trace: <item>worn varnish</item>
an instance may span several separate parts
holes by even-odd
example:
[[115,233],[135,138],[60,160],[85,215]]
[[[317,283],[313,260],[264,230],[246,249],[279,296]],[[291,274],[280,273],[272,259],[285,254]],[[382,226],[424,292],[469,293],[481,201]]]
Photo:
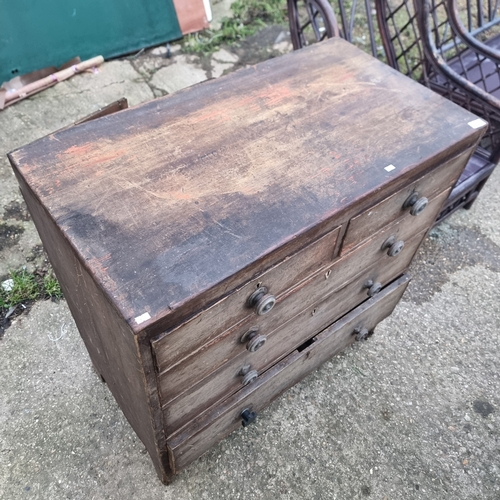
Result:
[[[430,200],[443,186],[453,186],[464,169],[473,151],[472,148],[445,163],[441,168],[437,169],[394,194],[350,220],[348,229],[342,245],[342,253],[352,250],[354,246],[358,244],[391,221],[396,219],[404,214],[410,213],[410,207],[405,207],[406,200],[413,194],[418,198],[425,197]],[[420,223],[416,219],[413,223]],[[410,216],[410,225],[412,224]]]
[[[164,402],[165,422],[167,435],[180,428],[207,408],[242,388],[241,367],[248,365],[261,374],[304,341],[304,331],[320,331],[351,309],[368,298],[367,289],[363,286],[369,278],[386,286],[394,277],[401,274],[408,266],[424,235],[420,233],[409,240],[400,258],[395,261],[385,256],[382,262],[365,270],[343,289],[329,295],[286,321],[279,328],[267,334],[267,346],[254,354],[244,350],[224,364],[200,382],[186,388],[185,392],[171,401],[163,395],[166,383],[171,383],[171,375],[167,372],[160,380],[160,391]],[[315,276],[315,282],[321,282],[321,276]]]
[[[160,100],[58,133],[11,153],[11,158],[20,173],[57,222],[91,272],[136,332],[142,328],[133,319],[147,312],[154,321],[203,293],[328,217],[341,212],[352,203],[426,160],[475,142],[479,133],[466,125],[473,117],[465,112],[458,121],[455,106],[414,82],[401,82],[404,77],[339,39],[237,72],[220,81],[211,81]],[[390,173],[383,168],[391,163],[397,168]],[[418,172],[430,165],[418,165]]]
[[178,471],[185,467],[200,450],[206,451],[217,441],[216,437],[226,435],[240,425],[240,411],[245,408],[259,411],[287,389],[355,340],[354,329],[361,326],[373,331],[377,323],[390,314],[406,288],[409,277],[403,276],[389,287],[379,296],[368,301],[314,338],[310,345],[304,349],[295,351],[282,361],[278,363],[261,378],[256,385],[248,387],[229,399],[214,411],[208,411],[192,424],[173,436],[169,444],[171,470]]
[[[406,247],[412,235],[420,232],[431,224],[449,194],[449,190],[432,200],[427,211],[415,220],[409,220],[409,216],[378,233],[358,251],[350,254],[332,266],[326,268],[305,282],[290,290],[283,296],[278,298],[274,311],[270,314],[259,316],[252,314],[244,321],[239,323],[192,353],[186,359],[181,360],[162,375],[160,384],[162,396],[162,400],[166,403],[193,385],[216,369],[221,365],[246,350],[240,339],[245,332],[257,326],[261,335],[269,335],[286,321],[352,280],[374,264],[378,264],[378,272],[385,264],[390,271],[384,281],[389,281],[395,274],[395,266],[405,259],[407,252],[399,255],[398,259],[391,259],[383,264],[379,262],[387,256],[387,252],[381,249],[383,242],[389,237],[393,235],[404,241]],[[169,354],[169,344],[164,345],[160,343],[155,351],[159,372],[167,365],[163,361],[163,356]],[[282,346],[284,355],[289,351],[286,342]],[[340,308],[337,313],[345,312],[345,308]],[[332,271],[326,280],[325,275],[328,271]],[[360,301],[358,297],[353,307]],[[407,255],[412,258],[414,252]],[[406,266],[399,270],[401,274]],[[164,340],[170,339],[167,334]]]
[[[62,130],[9,154],[27,204],[92,360],[150,454],[161,479],[165,482],[240,424],[244,404],[252,415],[320,364],[353,341],[353,327],[366,325],[371,330],[391,312],[409,280],[404,274],[485,128],[468,125],[476,117],[380,63],[341,39],[333,39],[152,102]],[[275,305],[265,314],[247,300],[255,293]],[[413,214],[405,201],[418,193],[421,209]]]
[[155,351],[157,364],[159,371],[176,364],[235,324],[245,323],[245,318],[249,319],[254,317],[253,311],[246,306],[246,298],[261,284],[267,286],[272,293],[279,297],[301,282],[312,274],[332,261],[340,228],[337,228],[312,243],[302,250],[289,257],[263,274],[234,291],[229,295],[209,308],[202,311],[178,328],[156,338],[152,344]]
[[[239,338],[250,328],[258,326],[261,333],[272,331],[286,318],[293,316],[326,295],[346,284],[362,271],[387,254],[381,247],[384,241],[391,236],[396,236],[404,241],[432,224],[450,191],[448,190],[431,200],[425,212],[417,218],[406,216],[384,228],[361,246],[357,251],[346,256],[331,266],[326,266],[320,273],[331,271],[329,278],[311,286],[298,285],[298,282],[277,296],[277,302],[272,314],[257,316],[247,309],[246,318],[240,321],[233,321],[229,328],[217,336],[210,317],[206,318],[205,310],[197,317],[183,325],[179,329],[160,337],[153,343],[159,372],[169,369],[177,371],[182,370],[192,380],[203,370],[210,371],[218,367],[212,355],[205,363],[205,354],[214,345],[221,345],[218,338],[227,337]],[[229,299],[220,302],[221,316],[231,318],[233,305]],[[229,355],[229,346],[227,342],[222,342],[224,352],[215,357],[223,362]],[[180,391],[183,384],[179,379],[170,375],[170,384]],[[180,350],[183,343],[192,347],[187,353]],[[199,336],[205,340],[200,346],[193,343]],[[268,281],[265,273],[259,281],[267,285]],[[190,365],[182,360],[189,356],[193,360]],[[177,354],[176,359],[172,359],[172,351]],[[278,270],[284,265],[277,266]],[[215,334],[209,337],[210,332]]]

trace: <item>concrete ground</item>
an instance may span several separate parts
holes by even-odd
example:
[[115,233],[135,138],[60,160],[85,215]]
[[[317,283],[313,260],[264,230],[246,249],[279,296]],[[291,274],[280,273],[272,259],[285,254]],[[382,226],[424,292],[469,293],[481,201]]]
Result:
[[[413,281],[393,315],[377,327],[376,335],[332,359],[261,413],[255,425],[237,431],[180,474],[169,487],[161,484],[145,451],[107,389],[95,373],[65,302],[37,302],[30,311],[16,318],[0,342],[0,498],[5,500],[30,499],[299,499],[475,499],[500,499],[500,303],[498,296],[500,277],[500,170],[496,171],[470,211],[460,211],[431,232],[412,268]],[[176,45],[171,59],[164,58],[164,48],[150,50],[136,58],[107,62],[95,73],[80,75],[0,112],[0,260],[0,278],[10,269],[44,265],[39,239],[22,201],[5,153],[70,123],[124,95],[134,105],[289,49],[289,44],[279,28],[270,28],[257,39],[250,40],[239,49],[225,50],[201,60],[182,54]]]

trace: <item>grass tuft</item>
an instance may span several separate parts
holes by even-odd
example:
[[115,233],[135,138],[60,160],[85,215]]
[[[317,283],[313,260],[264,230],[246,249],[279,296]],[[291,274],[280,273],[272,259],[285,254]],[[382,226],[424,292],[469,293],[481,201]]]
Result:
[[4,309],[6,310],[23,303],[33,301],[39,299],[58,299],[62,298],[62,292],[58,282],[51,272],[45,272],[37,271],[31,273],[24,269],[15,271],[11,271],[9,278],[8,287],[0,286],[0,310]]
[[63,294],[59,283],[57,279],[50,273],[44,276],[43,281],[43,290],[45,298],[58,299],[62,298]]
[[201,32],[186,36],[183,45],[184,52],[200,55],[208,55],[218,50],[222,44],[232,45],[236,44],[244,38],[253,35],[259,30],[270,24],[287,24],[287,9],[286,0],[236,0],[231,7],[234,16],[230,18],[227,17],[222,20],[221,28],[217,31],[208,29]]

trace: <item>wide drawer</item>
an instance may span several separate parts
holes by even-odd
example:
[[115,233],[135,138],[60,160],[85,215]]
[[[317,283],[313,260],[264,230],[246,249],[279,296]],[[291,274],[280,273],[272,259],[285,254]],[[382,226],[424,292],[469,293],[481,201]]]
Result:
[[[421,217],[429,207],[419,213],[419,209],[424,205],[418,201],[424,198],[430,199],[443,190],[453,186],[460,175],[473,151],[470,149],[435,169],[423,177],[350,220],[342,246],[342,254],[347,253],[376,231],[407,213],[412,214],[416,217]],[[404,203],[411,198],[413,202],[420,203],[412,206]]]
[[154,340],[152,344],[160,371],[175,363],[236,323],[248,316],[256,316],[252,309],[247,306],[247,298],[264,282],[270,293],[277,296],[308,277],[319,269],[332,261],[340,227],[338,227],[257,277],[236,290],[209,308],[202,311],[187,322]]
[[[328,267],[324,268],[313,277],[278,297],[274,310],[263,316],[252,315],[223,333],[172,366],[168,366],[163,360],[164,351],[157,349],[155,353],[160,374],[161,400],[164,405],[207,376],[225,363],[250,347],[248,343],[239,341],[248,331],[257,330],[259,335],[268,335],[305,309],[346,284],[361,272],[369,267],[387,254],[387,250],[382,248],[383,243],[391,236],[398,241],[406,241],[429,227],[437,215],[448,195],[448,190],[430,201],[428,210],[418,218],[407,216],[380,231],[353,252],[345,256]],[[406,249],[392,259],[412,258],[414,251]]]
[[402,295],[409,281],[408,276],[403,276],[387,287],[381,293],[365,302],[340,320],[332,325],[261,375],[255,383],[244,388],[223,403],[212,408],[173,436],[167,441],[171,469],[175,474],[200,456],[229,433],[241,426],[241,413],[246,409],[257,413],[273,400],[316,368],[355,340],[355,329],[362,328],[372,331],[379,322],[390,314]]
[[[298,346],[368,298],[367,290],[365,284],[369,280],[385,285],[404,272],[427,231],[423,231],[409,240],[401,256],[395,261],[387,255],[370,268],[365,270],[347,285],[298,314],[266,337],[266,342],[262,348],[255,352],[245,350],[204,379],[165,405],[163,409],[165,429],[167,436],[173,433],[193,419],[204,410],[243,387],[244,377],[253,372],[260,374]],[[168,375],[160,379],[160,392],[168,379]]]

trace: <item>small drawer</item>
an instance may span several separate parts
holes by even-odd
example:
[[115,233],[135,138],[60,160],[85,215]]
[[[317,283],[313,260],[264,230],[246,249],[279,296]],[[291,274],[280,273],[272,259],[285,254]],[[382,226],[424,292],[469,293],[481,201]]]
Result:
[[[365,270],[346,286],[311,306],[286,322],[267,337],[263,347],[254,353],[245,350],[225,364],[218,370],[164,406],[164,419],[167,436],[171,434],[190,421],[207,408],[242,388],[244,383],[249,384],[255,381],[254,377],[264,371],[298,346],[368,298],[370,289],[375,286],[379,289],[404,272],[410,263],[413,255],[427,232],[423,231],[409,240],[400,257],[395,261],[386,255],[370,268]],[[160,380],[160,391],[164,392],[161,385],[167,385],[168,378],[163,376]],[[370,288],[366,285],[369,281],[373,283]]]
[[[266,286],[267,294],[276,297],[288,289],[307,278],[319,269],[332,261],[340,227],[338,227],[251,281],[236,290],[209,308],[201,312],[172,331],[163,334],[152,342],[159,372],[175,364],[181,359],[211,340],[219,334],[248,316],[257,316],[255,308],[249,308],[248,300],[257,289]],[[264,315],[273,315],[273,310]]]
[[[276,304],[272,313],[264,316],[250,315],[181,360],[160,374],[161,399],[163,405],[184,392],[224,364],[248,349],[248,344],[240,341],[244,335],[253,330],[259,336],[267,336],[299,313],[349,282],[357,275],[388,254],[392,247],[383,248],[383,244],[393,238],[393,248],[402,242],[406,245],[407,240],[426,229],[432,224],[448,195],[448,190],[430,201],[428,210],[414,222],[408,215],[380,231],[355,250],[329,266],[324,268],[308,280],[278,296]],[[410,247],[391,259],[398,260],[411,259],[417,247]],[[160,370],[165,365],[159,364]]]
[[443,164],[415,182],[351,219],[343,242],[341,254],[345,254],[361,243],[375,232],[398,218],[408,213],[418,220],[429,208],[425,202],[447,187],[453,186],[463,170],[473,150],[467,151]]
[[253,416],[280,395],[330,358],[356,340],[358,332],[372,332],[377,324],[391,313],[406,288],[409,281],[408,276],[403,276],[387,287],[375,297],[370,299],[293,352],[260,376],[255,382],[244,388],[222,403],[201,414],[188,426],[183,428],[166,440],[171,470],[177,473],[227,435],[243,425],[241,414],[246,410]]

